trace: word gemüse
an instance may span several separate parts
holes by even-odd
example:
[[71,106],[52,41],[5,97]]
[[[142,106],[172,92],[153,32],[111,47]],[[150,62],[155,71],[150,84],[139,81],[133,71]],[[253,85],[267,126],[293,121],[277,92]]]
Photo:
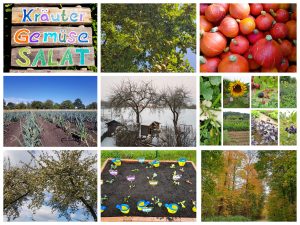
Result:
[[61,29],[59,32],[53,31],[46,31],[42,32],[38,31],[31,32],[28,28],[22,28],[17,30],[14,34],[13,39],[16,44],[30,44],[51,43],[57,43],[62,44],[60,43],[72,44],[89,43],[89,39],[92,37],[89,37],[89,33],[84,31],[85,32],[79,32],[72,30],[68,32],[67,33],[65,29]]

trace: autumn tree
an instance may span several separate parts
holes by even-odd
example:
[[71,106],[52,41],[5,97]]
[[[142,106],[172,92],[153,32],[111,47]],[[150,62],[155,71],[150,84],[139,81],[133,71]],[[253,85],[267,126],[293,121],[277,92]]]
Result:
[[101,55],[102,63],[101,70],[104,72],[136,72],[140,71],[145,72],[190,72],[194,71],[189,62],[185,59],[188,49],[195,53],[196,41],[196,4],[102,4],[101,9]]
[[274,221],[296,221],[296,217],[297,211],[296,209],[297,191],[296,183],[297,179],[297,168],[296,151],[259,151],[258,156],[258,161],[256,164],[256,168],[258,171],[261,178],[265,181],[268,186],[269,192],[267,198],[267,205],[268,219]]
[[45,204],[45,193],[50,193],[50,199],[47,195],[47,205],[51,207],[53,212],[57,212],[68,220],[71,220],[71,214],[82,208],[85,216],[92,216],[95,221],[97,221],[97,171],[96,167],[97,155],[85,155],[83,151],[44,151],[37,155],[34,151],[27,151],[31,158],[30,162],[24,162],[15,166],[11,165],[10,160],[6,159],[4,165],[4,213],[10,221],[19,216],[22,206],[27,202],[31,201],[28,208],[34,212],[40,208]]
[[136,117],[136,123],[140,125],[140,115],[143,111],[146,108],[156,101],[156,93],[152,85],[152,81],[138,83],[133,81],[128,80],[123,82],[119,85],[115,86],[112,91],[114,93],[110,97],[110,103],[113,108],[118,111],[124,108],[129,108],[135,113]]
[[190,97],[189,96],[189,91],[185,89],[187,88],[181,87],[176,87],[172,88],[168,87],[160,93],[159,100],[161,104],[163,107],[167,107],[172,113],[172,118],[176,139],[176,146],[182,146],[182,140],[180,127],[178,126],[178,122],[181,111],[185,108],[189,102]]
[[255,169],[256,155],[254,151],[250,152],[240,151],[218,151],[205,151],[204,156],[202,159],[202,165],[204,165],[204,170],[202,173],[202,186],[205,187],[202,191],[202,207],[205,211],[202,210],[203,219],[209,219],[210,217],[233,218],[236,216],[240,217],[244,220],[255,220],[259,219],[262,211],[264,202],[263,185]]
[[202,203],[202,216],[205,218],[216,214],[216,209],[215,205],[216,203],[215,199],[218,194],[216,189],[217,183],[217,178],[223,170],[224,166],[223,152],[222,151],[218,151],[214,150],[216,151],[201,151],[201,175],[202,173],[201,180],[202,190],[201,194],[202,198],[201,197]]

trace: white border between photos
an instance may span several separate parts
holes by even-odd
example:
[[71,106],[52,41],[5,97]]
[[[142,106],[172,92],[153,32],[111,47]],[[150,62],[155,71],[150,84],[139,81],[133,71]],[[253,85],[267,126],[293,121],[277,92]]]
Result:
[[[215,0],[209,1],[205,0],[201,1],[193,0],[127,0],[129,1],[123,0],[90,0],[85,3],[98,3],[98,72],[86,74],[82,73],[73,75],[69,74],[59,74],[65,76],[97,76],[98,87],[97,90],[98,94],[97,98],[98,102],[98,121],[100,120],[101,113],[100,109],[101,95],[100,86],[101,88],[101,76],[118,76],[122,75],[129,76],[166,76],[170,77],[175,76],[196,76],[196,96],[199,98],[196,101],[197,108],[196,112],[197,118],[196,124],[199,128],[199,106],[200,102],[199,97],[200,96],[199,87],[200,76],[199,71],[199,42],[199,3],[224,3],[224,0]],[[100,54],[101,50],[100,41],[101,36],[100,17],[100,3],[193,3],[197,4],[197,32],[196,65],[196,73],[169,74],[163,73],[141,73],[137,74],[127,73],[106,73],[100,74]],[[299,149],[300,143],[300,138],[298,134],[296,147],[282,146],[265,146],[261,147],[257,146],[204,146],[200,146],[185,148],[154,148],[160,150],[196,150],[197,156],[197,222],[201,222],[201,150],[258,150],[262,149],[267,150],[295,150]],[[83,0],[58,0],[54,1],[40,0],[5,0],[0,3],[0,30],[1,50],[4,46],[3,39],[3,4],[8,3],[69,3],[82,4]],[[100,147],[100,136],[98,133],[98,147],[82,147],[81,150],[98,150],[98,203],[97,210],[100,206],[100,167],[101,150],[118,150],[122,149],[127,150],[153,150],[153,148],[132,148]],[[0,195],[1,196],[0,207],[2,211],[0,214],[0,222],[3,221],[3,152],[5,150],[16,150],[15,148],[2,147],[0,155],[0,178],[1,182]],[[298,2],[295,0],[284,1],[278,0],[266,0],[262,1],[254,0],[248,0],[249,3],[279,3],[283,2],[294,3]],[[3,100],[0,104],[1,110],[0,109],[1,124],[0,129],[1,135],[0,142],[3,147]],[[34,150],[51,150],[55,149],[60,150],[76,150],[76,147],[65,147],[61,148],[53,147],[39,147]],[[300,90],[298,87],[297,98],[297,126],[300,127],[299,111],[298,109],[300,105]],[[21,74],[2,74],[0,78],[0,83],[2,90],[0,93],[0,99],[3,99],[3,76],[5,75],[10,76],[15,75],[17,76]],[[209,76],[214,75],[218,76],[231,75],[229,74],[212,73],[214,74],[200,74]],[[30,76],[51,76],[51,75],[43,73],[37,73]],[[0,54],[0,68],[3,68],[3,54]],[[200,140],[199,129],[196,129],[197,141],[198,145]],[[242,0],[227,0],[227,2],[234,3],[240,3]],[[249,224],[264,224],[267,222],[246,222]],[[30,150],[34,148],[19,147],[18,150]],[[100,210],[98,210],[98,223],[101,221]],[[165,224],[169,222],[153,222],[151,224]],[[25,222],[8,222],[10,223],[25,224]],[[297,188],[299,185],[299,177],[297,174]],[[93,222],[84,222],[84,224],[96,224]],[[208,224],[220,224],[220,222],[211,222]],[[33,222],[38,225],[45,223],[43,222]],[[98,131],[100,130],[101,123],[98,122]],[[298,208],[297,210],[297,219],[300,216]],[[298,205],[300,197],[298,193],[297,199]],[[229,222],[222,222],[222,224],[232,224]],[[298,14],[300,5],[298,3],[297,14]],[[297,47],[297,54],[299,58],[299,50]],[[297,165],[297,171],[299,171],[299,162]],[[104,224],[112,224],[107,222],[100,222]],[[144,224],[144,222],[138,222],[135,224]],[[276,224],[282,224],[285,222],[276,222]],[[299,35],[299,25],[297,28],[297,32]],[[182,222],[179,224],[189,224],[186,222]],[[297,84],[299,87],[299,79],[297,79]],[[297,152],[297,157],[299,160],[299,152]],[[288,75],[290,74],[287,73],[278,75]],[[249,73],[248,75],[257,75],[255,74]],[[69,222],[67,223],[75,224],[75,222]],[[244,74],[235,74],[239,76]],[[54,73],[54,76],[59,75]],[[58,223],[65,223],[63,222],[55,222]],[[299,72],[296,73],[300,76]]]

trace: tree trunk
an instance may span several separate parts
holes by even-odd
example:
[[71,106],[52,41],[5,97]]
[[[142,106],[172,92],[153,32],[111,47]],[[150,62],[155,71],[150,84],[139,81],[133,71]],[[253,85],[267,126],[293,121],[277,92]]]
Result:
[[182,146],[181,136],[180,131],[180,129],[178,129],[178,114],[177,112],[173,112],[173,122],[174,128],[176,139],[176,146],[178,147]]
[[26,193],[20,196],[16,199],[11,202],[7,203],[4,202],[4,209],[5,209],[11,205],[12,205],[23,198],[27,196],[30,192],[31,191],[27,191]]
[[82,202],[86,207],[93,217],[94,221],[98,222],[97,221],[97,216],[92,206],[90,206],[86,200],[82,197],[80,197],[80,199]]
[[136,111],[136,123],[139,124],[140,124],[140,112],[138,111]]

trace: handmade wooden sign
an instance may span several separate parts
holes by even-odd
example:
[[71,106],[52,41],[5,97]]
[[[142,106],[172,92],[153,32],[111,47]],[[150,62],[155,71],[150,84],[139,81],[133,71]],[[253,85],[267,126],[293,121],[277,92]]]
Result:
[[78,27],[71,27],[49,26],[13,26],[11,30],[11,45],[14,46],[67,46],[71,45],[84,46],[92,46],[93,42],[92,41],[92,31],[91,27],[86,27],[82,26]]
[[49,48],[38,48],[22,47],[20,48],[13,48],[11,55],[11,66],[16,67],[57,67],[80,66],[95,66],[94,53],[94,47],[71,47]]
[[[78,7],[65,7],[59,8],[52,4],[45,4],[36,5],[26,4],[17,4],[12,9],[12,19],[11,38],[11,63],[12,69],[9,71],[22,71],[57,72],[63,67],[80,66],[73,71],[87,71],[87,66],[95,66],[95,58],[93,44],[93,32],[90,26],[92,22],[91,9],[86,7],[76,6]],[[71,72],[69,67],[66,72]],[[42,69],[36,70],[38,68]]]
[[56,7],[45,7],[42,6],[38,7],[12,7],[12,24],[17,25],[15,24],[22,25],[67,25],[71,24],[76,25],[87,25],[92,23],[91,12],[91,8],[77,7],[64,7],[60,9]]

